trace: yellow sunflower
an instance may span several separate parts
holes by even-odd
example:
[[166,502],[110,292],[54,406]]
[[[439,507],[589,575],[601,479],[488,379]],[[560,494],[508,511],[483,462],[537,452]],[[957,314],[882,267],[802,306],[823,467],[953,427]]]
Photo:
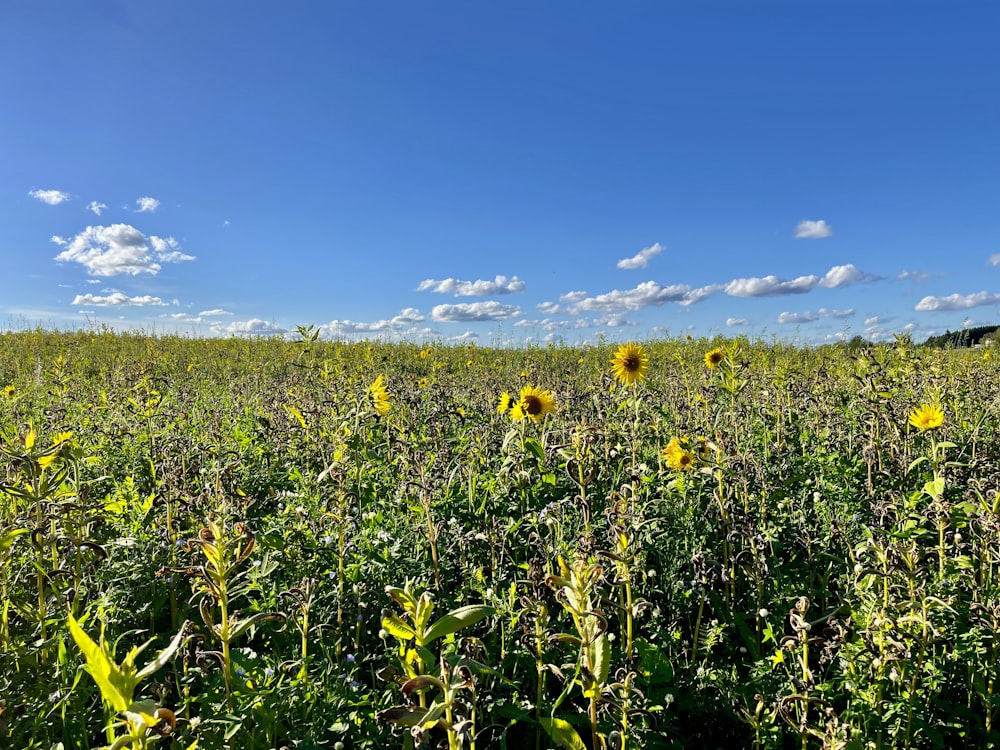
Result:
[[16,388],[12,385],[7,385],[3,390],[3,394],[5,398],[10,399],[14,398],[16,394]]
[[704,362],[706,366],[713,369],[719,366],[725,359],[725,352],[720,348],[716,348],[704,354]]
[[503,414],[512,408],[512,398],[508,392],[504,391],[500,396],[497,407],[497,414]]
[[909,416],[909,424],[922,432],[937,428],[944,422],[944,413],[942,407],[937,404],[923,404],[918,408],[913,410]]
[[389,394],[384,384],[383,376],[379,375],[369,388],[368,392],[374,409],[379,416],[384,416],[390,411],[391,405]]
[[542,420],[545,415],[554,411],[555,407],[554,395],[549,391],[531,385],[521,388],[518,401],[511,410],[511,417],[517,421],[525,417],[537,422]]
[[665,460],[668,467],[675,470],[682,471],[687,471],[693,468],[695,457],[694,452],[685,447],[677,437],[673,437],[661,453],[661,457]]
[[612,366],[612,373],[619,382],[627,386],[633,385],[637,382],[644,379],[648,370],[649,358],[643,347],[632,342],[618,347],[611,360]]

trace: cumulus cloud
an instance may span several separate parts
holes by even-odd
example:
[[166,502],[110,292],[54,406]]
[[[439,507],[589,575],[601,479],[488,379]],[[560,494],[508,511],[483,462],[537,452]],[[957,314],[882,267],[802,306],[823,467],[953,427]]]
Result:
[[774,275],[770,275],[763,277],[740,278],[730,281],[724,288],[726,294],[730,296],[743,297],[765,297],[807,293],[819,284],[820,278],[814,275],[801,276],[791,280],[783,280]]
[[147,295],[130,297],[121,292],[114,292],[106,296],[92,295],[94,294],[77,295],[72,302],[72,305],[105,307],[118,306],[161,306],[165,305],[161,298]]
[[504,305],[496,301],[485,301],[485,302],[437,305],[431,310],[431,318],[436,322],[463,322],[507,320],[521,315],[521,309],[513,305]]
[[585,291],[573,291],[568,293],[564,294],[559,297],[560,302],[569,304],[578,302],[585,299],[590,295]]
[[666,248],[659,243],[654,244],[641,250],[635,255],[629,258],[622,259],[617,262],[617,268],[622,269],[629,270],[641,268],[646,268],[650,259],[661,253]]
[[559,304],[549,301],[543,302],[536,305],[537,309],[544,314],[555,314],[559,312],[561,308]]
[[638,284],[635,288],[626,290],[616,290],[596,296],[579,299],[572,304],[573,312],[613,312],[627,310],[634,311],[650,306],[659,306],[669,302],[683,302],[692,291],[689,285],[678,285],[664,286],[653,280]]
[[896,276],[897,280],[911,280],[918,283],[928,280],[931,276],[929,273],[917,270],[910,270],[904,269]]
[[99,217],[102,213],[102,211],[108,207],[107,205],[97,201],[92,201],[85,207]]
[[194,260],[194,256],[182,253],[176,240],[172,238],[147,237],[133,226],[126,224],[116,224],[109,226],[89,226],[70,240],[55,236],[50,239],[65,249],[54,258],[59,262],[76,262],[84,266],[92,276],[113,276],[118,274],[137,275],[144,273],[155,275],[161,270],[160,262],[173,263]]
[[57,205],[65,201],[69,200],[70,196],[68,193],[58,190],[31,190],[28,195],[49,205]]
[[452,294],[457,297],[479,297],[520,292],[524,291],[526,287],[525,283],[515,276],[509,278],[499,274],[493,281],[484,280],[466,281],[450,278],[442,280],[426,279],[418,284],[417,291],[427,291],[445,294]]
[[803,239],[817,239],[830,237],[834,233],[832,228],[823,220],[803,220],[796,225],[794,238]]
[[215,326],[214,329],[217,333],[232,335],[275,335],[287,333],[286,329],[264,320],[256,318],[244,321],[235,321],[224,326]]
[[777,318],[777,323],[784,325],[787,324],[798,324],[812,322],[824,318],[844,319],[855,315],[855,308],[840,310],[822,308],[816,312],[809,311],[800,313],[782,312]]
[[987,264],[991,266],[1000,266],[1000,253],[997,253],[990,256],[987,260]]
[[812,275],[804,275],[791,280],[783,280],[776,276],[756,277],[735,279],[724,286],[726,295],[741,297],[768,297],[807,293],[819,286],[826,288],[836,288],[863,283],[872,283],[882,278],[861,271],[852,264],[833,266],[823,277]]
[[544,331],[552,331],[568,327],[568,321],[562,320],[555,320],[548,318],[539,320],[533,320],[523,319],[514,323],[514,327],[525,327],[538,328]]
[[424,321],[425,317],[415,308],[405,308],[397,315],[392,318],[368,322],[362,322],[347,320],[335,320],[318,327],[322,336],[329,337],[338,337],[355,334],[393,332]]
[[1000,304],[1000,294],[991,293],[986,291],[966,295],[954,294],[942,297],[934,296],[925,296],[915,307],[915,311],[951,311],[968,309],[981,306],[996,304]]
[[147,212],[152,213],[159,207],[160,201],[154,198],[146,196],[135,200],[137,207],[135,210],[140,213]]
[[726,321],[726,327],[747,326],[750,324],[748,319],[743,318],[739,318],[729,317]]
[[800,313],[786,312],[781,312],[777,318],[777,323],[784,325],[787,324],[801,324],[815,321],[819,319],[818,313],[812,312],[804,312]]
[[852,264],[845,264],[832,267],[819,282],[819,285],[828,288],[838,288],[855,284],[872,283],[881,280],[880,277],[863,272],[858,269]]
[[226,316],[231,315],[234,313],[218,308],[202,311],[198,313],[198,317],[209,317]]

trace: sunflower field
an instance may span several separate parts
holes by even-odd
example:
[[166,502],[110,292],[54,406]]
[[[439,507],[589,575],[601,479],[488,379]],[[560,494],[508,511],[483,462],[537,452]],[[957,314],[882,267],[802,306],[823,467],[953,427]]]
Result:
[[210,340],[101,331],[0,333],[0,747],[46,750],[405,748],[491,749],[748,748],[987,748],[1000,746],[1000,370],[988,350],[931,350],[903,338],[878,346],[797,348],[776,341],[686,340],[494,350],[474,346],[325,342],[309,327],[289,338]]

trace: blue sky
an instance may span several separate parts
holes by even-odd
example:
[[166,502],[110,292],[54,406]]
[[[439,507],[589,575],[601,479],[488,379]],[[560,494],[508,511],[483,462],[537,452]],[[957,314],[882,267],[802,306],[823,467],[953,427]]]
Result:
[[77,328],[96,325],[201,335],[276,333],[315,324],[329,337],[508,343],[744,334],[816,343],[859,334],[877,340],[908,330],[916,339],[964,325],[1000,324],[1000,74],[996,43],[1000,6],[995,0],[676,0],[604,2],[292,2],[65,0],[4,0],[0,16],[0,326]]

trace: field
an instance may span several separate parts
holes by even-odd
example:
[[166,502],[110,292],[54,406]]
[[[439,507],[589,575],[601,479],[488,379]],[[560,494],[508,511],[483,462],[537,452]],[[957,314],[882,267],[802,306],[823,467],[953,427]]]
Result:
[[1000,515],[1000,371],[989,350],[936,350],[903,339],[874,347],[793,348],[777,342],[666,340],[623,351],[614,345],[497,350],[460,346],[322,342],[304,328],[294,340],[204,340],[109,333],[27,331],[0,335],[0,746],[16,748],[511,748],[985,748],[999,745]]

